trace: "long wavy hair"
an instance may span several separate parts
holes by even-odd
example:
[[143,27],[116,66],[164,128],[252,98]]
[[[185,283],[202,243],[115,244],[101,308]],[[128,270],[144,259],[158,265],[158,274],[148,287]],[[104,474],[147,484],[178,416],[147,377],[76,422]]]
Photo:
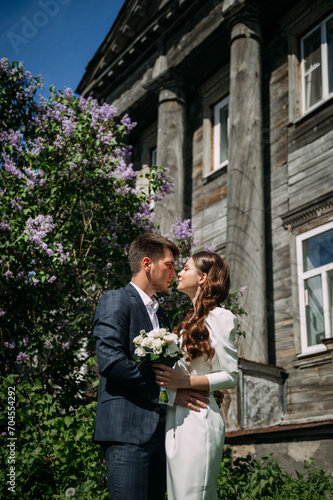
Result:
[[206,281],[201,285],[196,300],[195,305],[188,310],[186,316],[178,326],[176,332],[182,339],[182,348],[186,354],[186,360],[191,361],[205,354],[208,361],[214,356],[215,350],[210,344],[209,339],[209,332],[207,327],[205,321],[210,311],[218,306],[226,300],[229,294],[230,280],[229,269],[226,263],[218,254],[204,251],[192,255],[193,262],[199,273],[205,273],[207,277]]

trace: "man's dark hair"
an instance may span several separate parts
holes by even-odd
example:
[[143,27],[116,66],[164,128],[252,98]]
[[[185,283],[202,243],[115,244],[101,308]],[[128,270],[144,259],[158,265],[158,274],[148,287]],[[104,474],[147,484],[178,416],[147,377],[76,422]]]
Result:
[[146,256],[154,262],[156,262],[163,258],[167,249],[171,251],[175,259],[177,259],[179,255],[179,251],[176,245],[171,241],[159,234],[151,233],[145,233],[134,240],[130,246],[128,259],[133,277],[140,271],[142,261]]

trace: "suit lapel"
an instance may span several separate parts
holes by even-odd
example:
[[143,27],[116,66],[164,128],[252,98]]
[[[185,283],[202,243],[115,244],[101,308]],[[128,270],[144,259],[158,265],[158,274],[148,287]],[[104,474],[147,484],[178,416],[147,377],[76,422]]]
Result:
[[145,306],[139,294],[135,288],[130,283],[125,287],[127,291],[135,300],[139,309],[139,313],[141,317],[141,323],[139,319],[139,325],[140,323],[145,326],[141,327],[140,325],[140,330],[143,329],[147,332],[152,330],[153,328],[149,315]]
[[166,317],[164,315],[160,310],[161,309],[158,309],[157,314],[160,326],[160,327],[164,328],[169,327],[169,324]]

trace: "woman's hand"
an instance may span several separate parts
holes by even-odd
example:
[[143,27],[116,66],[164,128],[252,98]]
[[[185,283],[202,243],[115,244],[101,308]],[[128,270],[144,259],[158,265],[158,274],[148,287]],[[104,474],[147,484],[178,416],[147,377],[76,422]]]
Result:
[[181,388],[190,388],[190,376],[179,372],[172,368],[162,364],[153,364],[152,366],[155,372],[156,382],[159,386],[172,388],[176,389]]
[[152,364],[153,368],[155,372],[156,382],[159,386],[172,388],[176,389],[180,388],[185,389],[194,389],[204,391],[210,391],[210,386],[208,378],[204,375],[189,375],[181,373],[174,369],[162,364]]

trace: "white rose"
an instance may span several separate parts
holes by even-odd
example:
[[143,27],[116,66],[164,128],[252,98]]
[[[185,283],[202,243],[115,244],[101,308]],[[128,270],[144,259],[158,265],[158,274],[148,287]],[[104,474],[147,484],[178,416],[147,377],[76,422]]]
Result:
[[145,338],[144,337],[141,343],[142,348],[143,347],[147,347],[151,348],[152,346],[153,340],[155,339],[148,337]]
[[164,338],[168,333],[166,328],[160,328],[159,331],[159,336],[160,338]]
[[146,352],[144,348],[140,346],[136,348],[134,352],[137,356],[142,357],[144,357],[146,354]]
[[152,348],[154,353],[157,354],[161,354],[163,349],[163,343],[161,339],[154,339],[152,343]]
[[136,345],[141,345],[143,338],[143,337],[139,335],[140,336],[138,336],[133,339],[133,343],[138,344]]
[[169,344],[165,352],[166,357],[167,356],[171,356],[172,357],[178,354],[179,352],[179,346],[175,343],[171,343],[173,344]]
[[169,344],[173,342],[177,342],[178,341],[178,337],[177,335],[172,333],[168,333],[168,334],[164,336],[164,340]]
[[150,337],[156,339],[159,337],[159,330],[157,329],[155,329],[147,333],[148,337]]

